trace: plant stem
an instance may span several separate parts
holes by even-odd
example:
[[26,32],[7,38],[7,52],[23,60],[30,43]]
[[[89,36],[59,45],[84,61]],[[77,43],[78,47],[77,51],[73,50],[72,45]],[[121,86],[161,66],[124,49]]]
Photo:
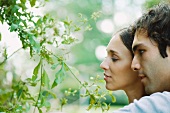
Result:
[[64,63],[67,67],[76,80],[81,84],[83,84],[81,82],[72,71],[66,63]]
[[40,85],[39,93],[35,106],[33,113],[35,113],[36,107],[38,108],[37,103],[38,105],[38,101],[40,97],[42,88],[42,79],[43,71],[43,67],[42,58],[40,58],[41,67],[40,71],[41,69],[41,74],[40,72],[41,76]]
[[[86,89],[86,88],[76,76],[72,71],[68,65],[64,62],[63,62],[67,67],[75,79]],[[62,59],[55,55],[50,51],[45,48],[49,53],[58,59],[62,60]]]
[[11,54],[11,55],[4,59],[4,61],[0,63],[0,65],[4,64],[7,60],[20,50],[23,48],[20,48],[18,49]]

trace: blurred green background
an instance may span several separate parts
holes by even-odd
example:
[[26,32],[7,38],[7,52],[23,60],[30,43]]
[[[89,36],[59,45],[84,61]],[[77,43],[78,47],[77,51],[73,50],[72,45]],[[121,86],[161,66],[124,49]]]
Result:
[[[92,31],[79,32],[78,34],[74,34],[77,38],[79,40],[76,44],[72,46],[70,52],[69,63],[78,70],[80,74],[79,78],[83,80],[90,81],[90,77],[94,76],[99,75],[103,78],[103,72],[101,68],[99,66],[102,61],[106,55],[106,54],[105,50],[108,43],[113,34],[117,32],[118,30],[123,28],[126,27],[132,23],[147,9],[160,2],[161,1],[159,0],[57,0],[53,0],[45,7],[48,7],[48,10],[44,11],[50,13],[58,18],[63,19],[67,16],[72,20],[77,20],[78,18],[78,14],[80,13],[85,17],[89,19],[88,22],[92,27]],[[114,103],[112,103],[110,98],[108,97],[106,101],[106,102],[111,103],[115,105],[124,105],[128,104],[127,99],[127,98],[124,92],[120,91],[114,91],[113,94],[116,98],[118,100]],[[98,19],[94,21],[95,20],[90,19],[93,12],[101,12],[100,16]],[[70,79],[66,79],[64,83],[62,84],[66,84],[63,86],[70,86],[73,84],[74,78],[69,77],[71,78]],[[89,102],[88,99],[81,99],[77,102],[86,104]],[[102,83],[101,85],[103,89],[104,91],[105,89],[105,83]],[[76,83],[74,81],[74,87],[76,88]],[[84,91],[80,91],[81,94]],[[72,100],[74,101],[73,97]],[[72,101],[69,102],[72,103]],[[77,85],[78,87],[78,82]]]

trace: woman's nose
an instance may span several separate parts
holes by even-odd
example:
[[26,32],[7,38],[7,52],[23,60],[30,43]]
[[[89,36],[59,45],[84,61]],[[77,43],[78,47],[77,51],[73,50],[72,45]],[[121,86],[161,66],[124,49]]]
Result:
[[101,67],[104,71],[105,70],[109,69],[109,65],[107,59],[105,59],[100,65],[100,69]]

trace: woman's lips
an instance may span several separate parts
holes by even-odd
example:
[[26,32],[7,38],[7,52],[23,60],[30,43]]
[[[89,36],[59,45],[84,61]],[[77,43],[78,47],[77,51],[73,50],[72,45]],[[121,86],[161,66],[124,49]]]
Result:
[[112,77],[110,76],[109,76],[104,73],[104,80],[107,80]]

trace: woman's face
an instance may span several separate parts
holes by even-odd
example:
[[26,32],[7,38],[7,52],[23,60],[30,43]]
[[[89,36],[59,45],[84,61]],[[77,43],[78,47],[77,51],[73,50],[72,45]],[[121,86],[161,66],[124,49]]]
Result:
[[136,82],[140,82],[140,78],[138,77],[138,73],[133,71],[131,68],[132,56],[130,52],[123,43],[118,33],[117,35],[113,36],[108,45],[106,51],[107,49],[107,56],[103,62],[102,62],[100,66],[104,71],[104,79],[106,82],[106,88],[109,90],[125,90],[129,88],[133,87],[133,84],[134,86]]

